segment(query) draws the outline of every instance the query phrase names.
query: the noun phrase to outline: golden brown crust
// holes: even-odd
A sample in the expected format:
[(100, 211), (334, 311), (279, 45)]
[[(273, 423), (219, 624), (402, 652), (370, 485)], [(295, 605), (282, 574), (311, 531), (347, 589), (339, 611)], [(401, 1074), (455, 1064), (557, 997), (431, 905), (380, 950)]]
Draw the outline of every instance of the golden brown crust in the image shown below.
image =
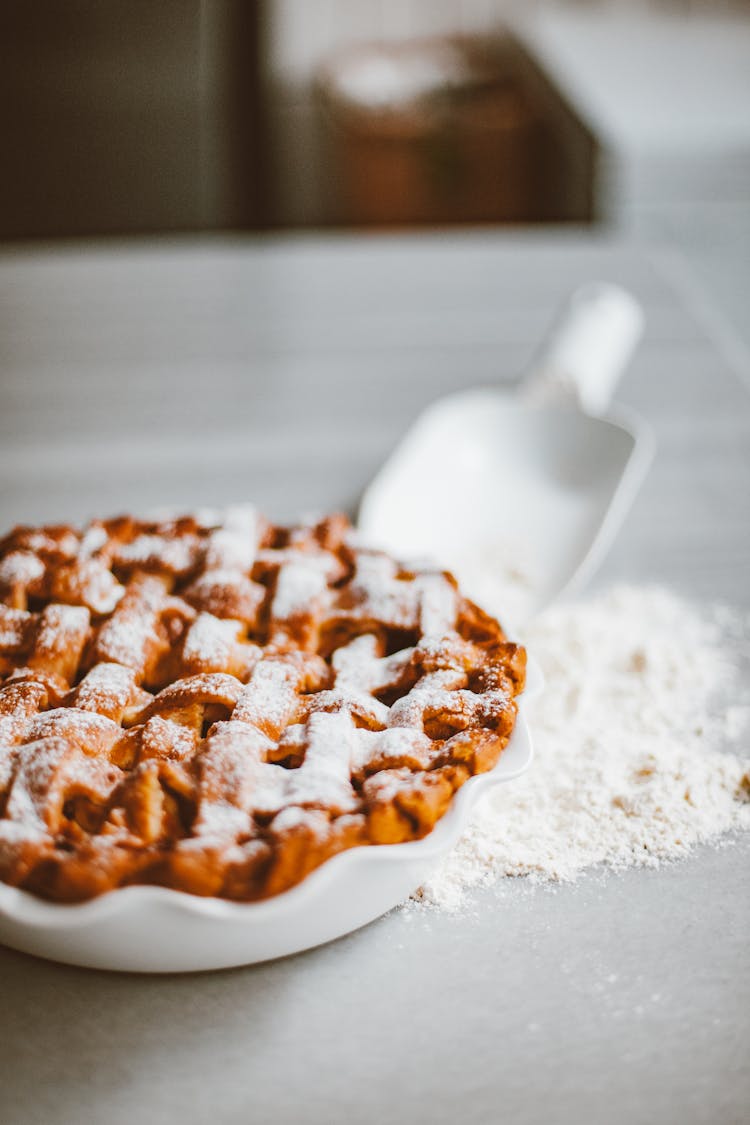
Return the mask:
[(81, 533), (69, 527), (17, 528), (0, 542), (0, 879), (56, 901), (79, 901), (131, 883), (154, 883), (194, 893), (247, 901), (281, 893), (331, 856), (350, 847), (419, 839), (432, 829), (468, 776), (493, 768), (511, 734), (525, 671), (525, 650), (509, 642), (498, 623), (461, 596), (451, 575), (435, 571), (408, 571), (380, 552), (359, 547), (344, 516), (289, 528), (273, 526), (247, 507), (159, 521), (97, 520)]

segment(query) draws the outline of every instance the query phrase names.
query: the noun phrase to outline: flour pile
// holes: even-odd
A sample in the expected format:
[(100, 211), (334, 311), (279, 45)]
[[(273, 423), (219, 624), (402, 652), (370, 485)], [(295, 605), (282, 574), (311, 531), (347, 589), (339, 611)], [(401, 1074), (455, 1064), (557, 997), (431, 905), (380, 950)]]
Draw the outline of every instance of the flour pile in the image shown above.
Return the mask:
[(649, 866), (684, 855), (692, 846), (732, 830), (750, 828), (750, 759), (732, 751), (748, 744), (750, 705), (747, 670), (750, 659), (750, 623), (725, 609), (701, 610), (660, 588), (619, 587), (589, 601), (548, 610), (528, 631), (525, 641), (546, 677), (544, 694), (529, 707), (536, 759), (527, 775), (494, 790), (477, 809), (474, 821), (444, 864), (416, 895), (420, 901), (447, 909), (457, 909), (467, 889), (493, 883), (505, 876), (527, 876), (534, 880), (573, 880), (585, 869), (601, 863), (610, 867)]

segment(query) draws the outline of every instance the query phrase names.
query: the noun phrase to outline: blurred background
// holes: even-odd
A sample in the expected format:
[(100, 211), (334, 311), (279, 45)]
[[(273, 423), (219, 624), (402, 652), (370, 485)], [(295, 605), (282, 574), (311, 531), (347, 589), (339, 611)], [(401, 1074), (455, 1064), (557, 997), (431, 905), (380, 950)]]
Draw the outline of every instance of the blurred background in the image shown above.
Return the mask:
[(747, 337), (750, 233), (750, 0), (247, 0), (65, 0), (5, 0), (0, 11), (0, 117), (4, 154), (0, 190), (0, 240), (9, 241), (189, 231), (340, 227), (377, 230), (457, 224), (599, 224), (634, 238), (676, 244), (687, 254), (740, 335)]

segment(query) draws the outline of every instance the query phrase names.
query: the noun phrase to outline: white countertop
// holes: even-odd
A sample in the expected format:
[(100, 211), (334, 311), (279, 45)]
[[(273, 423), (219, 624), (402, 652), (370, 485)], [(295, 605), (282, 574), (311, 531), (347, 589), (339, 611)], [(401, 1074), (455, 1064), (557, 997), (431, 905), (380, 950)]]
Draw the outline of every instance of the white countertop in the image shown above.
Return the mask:
[(625, 7), (598, 7), (589, 11), (541, 10), (520, 25), (539, 59), (601, 141), (630, 152), (697, 154), (706, 159), (735, 150), (750, 156), (750, 18), (719, 12), (698, 14), (646, 12)]
[[(750, 608), (750, 398), (694, 295), (678, 261), (572, 232), (552, 238), (480, 233), (416, 238), (170, 242), (0, 253), (0, 521), (82, 518), (91, 513), (170, 503), (189, 505), (253, 498), (280, 519), (311, 507), (349, 506), (419, 408), (443, 391), (517, 375), (566, 292), (578, 282), (601, 276), (629, 285), (646, 305), (648, 336), (618, 396), (638, 409), (655, 427), (660, 448), (651, 476), (598, 580), (665, 581), (696, 597), (721, 597)], [(573, 887), (535, 888), (519, 880), (472, 895), (468, 911), (456, 917), (396, 912), (337, 943), (281, 962), (204, 976), (145, 978), (75, 970), (0, 949), (0, 1116), (11, 1125), (240, 1122), (493, 1122), (730, 1123), (744, 1121), (750, 1090), (746, 1051), (750, 989), (746, 964), (750, 843), (745, 838), (663, 869), (585, 878)]]

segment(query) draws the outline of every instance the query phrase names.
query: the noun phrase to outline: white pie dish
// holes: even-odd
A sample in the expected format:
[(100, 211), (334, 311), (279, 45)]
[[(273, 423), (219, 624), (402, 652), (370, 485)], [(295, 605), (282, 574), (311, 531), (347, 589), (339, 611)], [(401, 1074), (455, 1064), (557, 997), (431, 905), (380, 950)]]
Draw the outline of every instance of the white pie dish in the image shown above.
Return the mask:
[(49, 902), (0, 882), (0, 943), (36, 956), (89, 968), (142, 972), (183, 972), (222, 969), (286, 956), (328, 942), (367, 924), (404, 900), (452, 848), (467, 825), (477, 800), (494, 786), (519, 776), (532, 763), (533, 749), (525, 711), (527, 702), (541, 688), (541, 675), (532, 662), (525, 691), (519, 699), (517, 720), (511, 739), (493, 770), (470, 778), (455, 794), (450, 808), (427, 837), (411, 843), (356, 847), (333, 857), (290, 890), (261, 902), (241, 903), (192, 895), (156, 886), (134, 886), (115, 890), (84, 903), (71, 905)]

